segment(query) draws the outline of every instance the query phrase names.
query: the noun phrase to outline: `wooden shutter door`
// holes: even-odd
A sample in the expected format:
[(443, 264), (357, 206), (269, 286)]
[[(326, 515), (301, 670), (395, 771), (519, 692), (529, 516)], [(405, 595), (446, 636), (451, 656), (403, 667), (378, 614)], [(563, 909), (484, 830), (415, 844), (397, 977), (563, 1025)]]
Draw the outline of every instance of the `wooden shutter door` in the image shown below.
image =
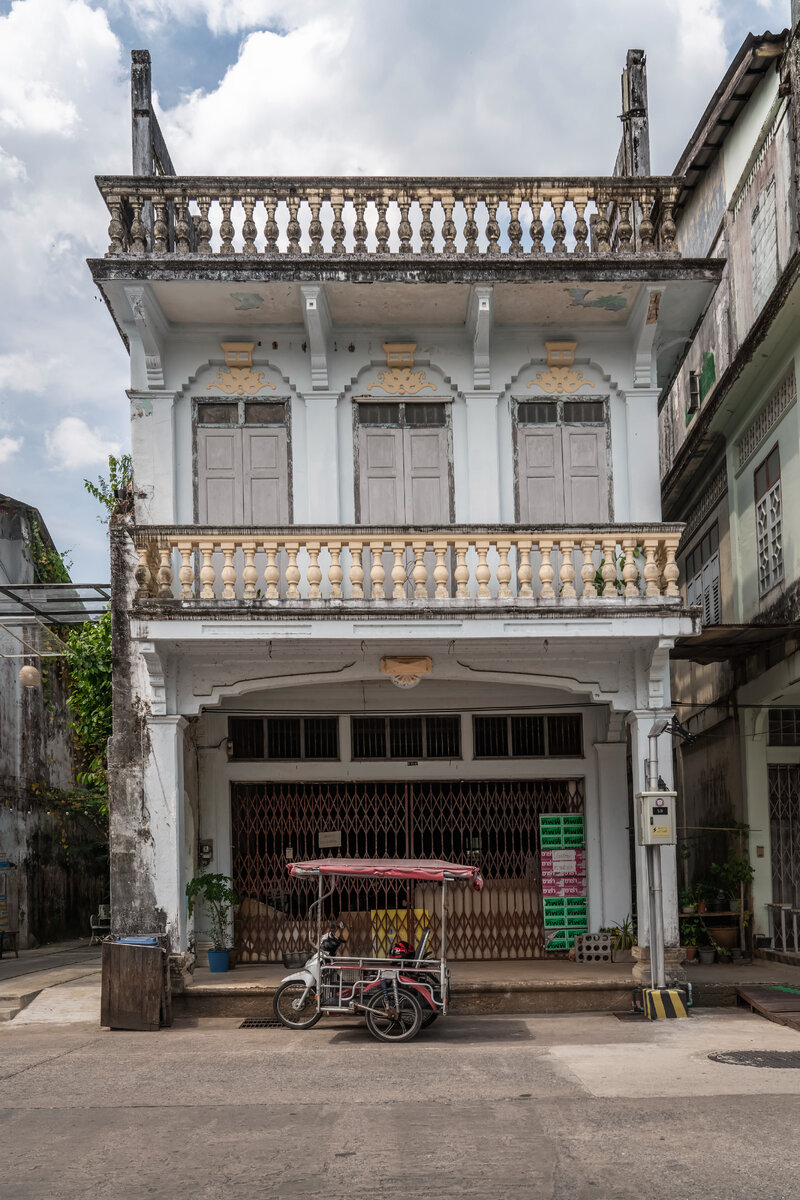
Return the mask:
[(241, 430), (233, 428), (215, 429), (198, 428), (198, 520), (201, 525), (222, 526), (240, 525), (243, 519), (242, 502), (242, 453)]
[(520, 510), (520, 522), (526, 524), (542, 524), (561, 523), (565, 522), (564, 489), (561, 428), (557, 426), (534, 427), (518, 426), (518, 455)]
[(448, 442), (446, 428), (405, 428), (404, 433), (404, 469), (405, 523), (414, 526), (445, 525), (450, 523)]
[(363, 524), (374, 525), (402, 525), (405, 521), (403, 490), (403, 449), (402, 430), (398, 428), (372, 427), (360, 426), (359, 431), (360, 504), (360, 519)]
[(284, 427), (245, 427), (243, 431), (244, 494), (243, 517), (245, 524), (259, 526), (288, 525), (289, 518), (287, 433)]
[(608, 489), (606, 470), (606, 427), (597, 428), (565, 425), (562, 430), (565, 512), (564, 520), (569, 524), (604, 523), (609, 520)]

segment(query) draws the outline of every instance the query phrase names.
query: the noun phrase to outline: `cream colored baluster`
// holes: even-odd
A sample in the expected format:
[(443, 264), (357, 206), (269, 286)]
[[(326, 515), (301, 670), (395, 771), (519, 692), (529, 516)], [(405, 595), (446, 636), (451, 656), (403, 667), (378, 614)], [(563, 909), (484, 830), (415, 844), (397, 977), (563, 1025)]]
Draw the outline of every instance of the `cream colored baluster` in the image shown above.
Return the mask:
[(561, 582), (560, 595), (562, 599), (575, 599), (577, 594), (574, 584), (575, 570), (572, 558), (573, 549), (575, 544), (573, 540), (562, 540), (559, 545), (562, 560), (559, 572), (559, 577)]
[(285, 545), (288, 561), (285, 574), (287, 586), (287, 600), (300, 600), (299, 584), (301, 577), (301, 573), (297, 563), (297, 557), (300, 547), (299, 543), (295, 541), (287, 541)]
[(277, 563), (278, 548), (276, 541), (264, 542), (264, 549), (267, 559), (267, 563), (264, 571), (265, 591), (265, 598), (270, 601), (279, 599), (280, 568)]
[(435, 594), (435, 599), (449, 599), (447, 585), (449, 578), (449, 572), (445, 562), (448, 548), (448, 542), (434, 539), (433, 546), (436, 562), (433, 572), (434, 581), (436, 585)]
[(167, 545), (163, 545), (159, 547), (159, 566), (157, 574), (158, 592), (158, 597), (164, 599), (172, 599), (172, 588), (173, 574), (170, 561), (171, 555), (171, 546)]
[(556, 599), (554, 589), (552, 585), (555, 575), (555, 571), (551, 563), (550, 558), (554, 544), (553, 540), (539, 540), (539, 548), (542, 560), (539, 569), (539, 577), (541, 585), (540, 596), (541, 600), (552, 600)]
[(150, 598), (152, 577), (148, 564), (149, 544), (142, 544), (137, 548), (138, 556), (138, 562), (134, 572), (134, 577), (137, 584), (136, 599), (146, 599)]
[(402, 541), (392, 541), (390, 545), (394, 560), (391, 572), (391, 576), (393, 583), (392, 599), (397, 600), (405, 599), (406, 570), (405, 561), (406, 543)]
[(415, 585), (414, 596), (415, 599), (427, 599), (427, 586), (428, 572), (424, 562), (424, 556), (427, 546), (427, 541), (412, 541), (412, 547), (415, 557), (415, 563), (412, 572), (412, 577)]
[(502, 599), (512, 598), (513, 594), (509, 585), (512, 573), (511, 568), (508, 562), (508, 557), (511, 547), (510, 541), (497, 541), (497, 550), (499, 558), (499, 562), (497, 570), (498, 592), (498, 597)]
[(363, 584), (364, 578), (364, 573), (361, 560), (363, 545), (362, 541), (354, 541), (349, 543), (349, 547), (351, 555), (351, 563), (349, 574), (351, 585), (351, 599), (360, 600), (364, 598)]
[(382, 561), (382, 556), (384, 549), (384, 541), (374, 541), (369, 544), (372, 557), (372, 563), (370, 571), (371, 589), (372, 600), (382, 600), (386, 599), (384, 585), (386, 574)]
[(216, 573), (212, 563), (212, 558), (214, 550), (214, 541), (204, 539), (198, 543), (203, 562), (200, 571), (201, 590), (200, 599), (215, 599), (214, 585), (216, 578)]
[(531, 585), (533, 573), (530, 557), (533, 545), (532, 539), (520, 539), (517, 543), (519, 562), (517, 573), (518, 579), (518, 597), (524, 599), (533, 598), (533, 590)]
[(656, 560), (656, 556), (658, 548), (658, 539), (644, 539), (643, 546), (646, 560), (643, 572), (646, 585), (645, 592), (646, 597), (660, 597), (659, 580), (659, 570)]
[(469, 599), (469, 568), (466, 562), (466, 557), (469, 550), (469, 541), (459, 539), (455, 541), (456, 565), (454, 573), (456, 584), (456, 598), (463, 599)]
[(330, 565), (328, 569), (328, 578), (330, 585), (330, 598), (334, 600), (340, 600), (344, 597), (341, 585), (343, 578), (343, 570), (340, 562), (341, 546), (341, 542), (337, 541), (332, 541), (328, 543), (328, 548), (330, 556)]
[(185, 600), (193, 599), (194, 570), (192, 560), (193, 543), (189, 542), (178, 542), (178, 548), (181, 559), (181, 566), (179, 570), (179, 578), (181, 585), (180, 599)]
[(603, 557), (601, 573), (604, 582), (602, 593), (603, 599), (615, 599), (618, 594), (616, 585), (617, 577), (617, 567), (615, 559), (616, 547), (616, 539), (603, 538), (601, 542)]
[(309, 599), (316, 600), (323, 598), (320, 585), (322, 578), (322, 571), (318, 564), (318, 560), (321, 547), (321, 542), (314, 541), (306, 543), (306, 547), (309, 558), (309, 565), (307, 571), (307, 577), (309, 588)]
[(625, 597), (633, 598), (639, 596), (638, 582), (639, 578), (639, 572), (634, 553), (636, 546), (634, 537), (625, 537), (622, 541), (623, 556), (625, 561), (622, 573)]
[(490, 546), (488, 541), (476, 541), (476, 550), (478, 557), (478, 563), (476, 569), (476, 579), (478, 584), (477, 595), (478, 598), (491, 598), (491, 592), (489, 587), (489, 583), (491, 578), (491, 570), (486, 561)]
[(223, 583), (222, 600), (232, 600), (236, 598), (235, 586), (237, 578), (237, 573), (233, 561), (236, 547), (233, 541), (222, 541), (221, 547), (224, 558), (224, 564), (221, 573)]
[(243, 580), (244, 584), (243, 599), (256, 599), (256, 585), (258, 578), (258, 572), (254, 562), (256, 550), (256, 545), (255, 541), (247, 541), (242, 543), (242, 548), (245, 560), (245, 564), (243, 570)]
[(665, 593), (668, 597), (681, 595), (678, 587), (679, 569), (676, 562), (676, 554), (681, 535), (665, 537), (664, 544), (666, 555), (666, 563), (663, 569), (663, 574), (666, 585)]
[(580, 545), (584, 558), (580, 573), (583, 584), (581, 598), (596, 598), (598, 594), (596, 584), (596, 570), (593, 560), (593, 555), (595, 547), (595, 539), (582, 539)]

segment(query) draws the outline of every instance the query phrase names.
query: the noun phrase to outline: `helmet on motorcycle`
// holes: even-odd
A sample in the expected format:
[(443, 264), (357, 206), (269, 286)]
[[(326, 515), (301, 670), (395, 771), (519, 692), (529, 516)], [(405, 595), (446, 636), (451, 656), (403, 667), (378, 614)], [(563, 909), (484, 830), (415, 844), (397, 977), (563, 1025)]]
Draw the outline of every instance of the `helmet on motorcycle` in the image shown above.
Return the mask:
[(415, 957), (415, 951), (414, 946), (410, 943), (401, 939), (395, 939), (390, 948), (389, 953), (389, 957), (394, 958), (401, 958), (406, 959)]

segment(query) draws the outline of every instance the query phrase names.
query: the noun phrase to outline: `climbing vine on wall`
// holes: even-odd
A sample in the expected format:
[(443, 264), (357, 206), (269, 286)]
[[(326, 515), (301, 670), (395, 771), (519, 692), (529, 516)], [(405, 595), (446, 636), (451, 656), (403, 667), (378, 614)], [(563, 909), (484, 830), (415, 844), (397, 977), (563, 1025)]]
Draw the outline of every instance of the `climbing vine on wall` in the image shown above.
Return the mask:
[(112, 731), (112, 670), (111, 615), (106, 612), (98, 623), (87, 622), (69, 630), (65, 639), (69, 686), (70, 723), (75, 743), (77, 788), (69, 795), (70, 804), (77, 811), (83, 811), (99, 825), (106, 825), (108, 815), (107, 743)]

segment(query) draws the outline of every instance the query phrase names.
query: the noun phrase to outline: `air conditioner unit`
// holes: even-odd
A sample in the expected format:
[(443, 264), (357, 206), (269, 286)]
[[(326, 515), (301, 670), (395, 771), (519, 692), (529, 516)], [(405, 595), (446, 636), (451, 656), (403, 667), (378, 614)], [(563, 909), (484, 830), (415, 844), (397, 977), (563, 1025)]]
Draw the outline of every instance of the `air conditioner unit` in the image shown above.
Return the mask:
[(698, 374), (693, 371), (689, 371), (689, 392), (688, 413), (694, 413), (699, 411), (701, 399), (700, 394), (700, 379)]

